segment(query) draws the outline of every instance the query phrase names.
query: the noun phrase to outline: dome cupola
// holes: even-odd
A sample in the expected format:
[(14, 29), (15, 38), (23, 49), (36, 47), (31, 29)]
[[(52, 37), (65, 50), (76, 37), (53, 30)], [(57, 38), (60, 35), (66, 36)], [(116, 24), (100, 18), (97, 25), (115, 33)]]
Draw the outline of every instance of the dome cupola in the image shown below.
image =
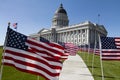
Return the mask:
[(60, 4), (60, 6), (55, 12), (54, 16), (52, 20), (52, 28), (58, 28), (67, 27), (69, 23), (69, 22), (66, 10), (64, 9), (62, 4)]
[(67, 15), (67, 13), (65, 9), (64, 10), (62, 3), (58, 9), (57, 9), (55, 13), (62, 13)]

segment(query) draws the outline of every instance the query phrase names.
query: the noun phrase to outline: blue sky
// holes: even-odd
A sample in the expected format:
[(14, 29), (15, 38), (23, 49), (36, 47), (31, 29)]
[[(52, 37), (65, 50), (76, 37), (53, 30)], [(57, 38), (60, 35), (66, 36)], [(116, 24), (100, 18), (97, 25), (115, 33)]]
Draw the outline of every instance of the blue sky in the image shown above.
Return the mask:
[[(18, 24), (18, 32), (22, 33), (26, 35), (27, 35), (38, 32), (40, 29), (45, 28), (49, 29), (51, 27), (52, 21), (51, 21), (53, 17), (56, 10), (60, 5), (62, 3), (64, 8), (66, 9), (69, 19), (70, 23), (69, 21), (69, 25), (76, 24), (86, 21), (90, 21), (94, 23), (98, 23), (98, 19), (100, 24), (104, 25), (108, 32), (108, 36), (113, 36), (111, 37), (118, 36), (119, 38), (120, 34), (120, 0), (0, 0), (0, 44), (1, 46), (4, 42), (4, 39), (6, 34), (6, 30), (7, 28), (8, 22), (11, 22), (11, 26), (12, 28), (12, 24), (17, 22)], [(100, 14), (99, 20), (98, 18), (98, 14)]]

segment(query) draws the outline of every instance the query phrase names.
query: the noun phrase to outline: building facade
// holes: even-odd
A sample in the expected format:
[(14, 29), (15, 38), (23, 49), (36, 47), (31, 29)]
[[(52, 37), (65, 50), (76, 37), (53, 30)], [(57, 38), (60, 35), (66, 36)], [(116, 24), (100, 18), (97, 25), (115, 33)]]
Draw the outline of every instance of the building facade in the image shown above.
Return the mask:
[(73, 43), (79, 46), (82, 45), (94, 45), (97, 40), (98, 42), (98, 35), (103, 36), (107, 36), (107, 31), (103, 25), (96, 24), (89, 21), (87, 21), (77, 24), (73, 25), (69, 25), (69, 21), (66, 10), (64, 9), (62, 3), (59, 8), (56, 10), (52, 20), (52, 27), (49, 29), (44, 29), (44, 28), (39, 31), (38, 33), (30, 35), (31, 37), (37, 39), (38, 41), (40, 36), (41, 36), (51, 41), (56, 42), (66, 42)]

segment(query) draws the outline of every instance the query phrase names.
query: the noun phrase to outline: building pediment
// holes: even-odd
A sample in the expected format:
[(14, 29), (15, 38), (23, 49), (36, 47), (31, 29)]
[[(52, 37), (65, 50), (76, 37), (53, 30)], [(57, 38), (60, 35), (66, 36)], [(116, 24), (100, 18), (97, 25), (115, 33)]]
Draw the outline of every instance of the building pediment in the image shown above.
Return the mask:
[(49, 29), (46, 29), (45, 28), (41, 29), (38, 33), (39, 34), (40, 33), (49, 31)]

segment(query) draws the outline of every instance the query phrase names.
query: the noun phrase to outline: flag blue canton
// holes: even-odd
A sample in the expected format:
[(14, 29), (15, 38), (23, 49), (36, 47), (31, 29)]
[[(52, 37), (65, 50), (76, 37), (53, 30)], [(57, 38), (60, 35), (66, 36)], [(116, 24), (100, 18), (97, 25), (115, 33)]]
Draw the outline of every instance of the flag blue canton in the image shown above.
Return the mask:
[(115, 38), (113, 37), (101, 37), (102, 50), (103, 49), (116, 49), (117, 48), (115, 42)]
[(59, 44), (64, 47), (65, 47), (65, 43), (60, 41), (58, 41), (58, 45)]
[(26, 39), (27, 41), (27, 36), (26, 36), (15, 31), (9, 28), (8, 27), (7, 37), (7, 41), (6, 46), (9, 47), (15, 48), (18, 49), (27, 50), (28, 48), (29, 47), (25, 45)]

